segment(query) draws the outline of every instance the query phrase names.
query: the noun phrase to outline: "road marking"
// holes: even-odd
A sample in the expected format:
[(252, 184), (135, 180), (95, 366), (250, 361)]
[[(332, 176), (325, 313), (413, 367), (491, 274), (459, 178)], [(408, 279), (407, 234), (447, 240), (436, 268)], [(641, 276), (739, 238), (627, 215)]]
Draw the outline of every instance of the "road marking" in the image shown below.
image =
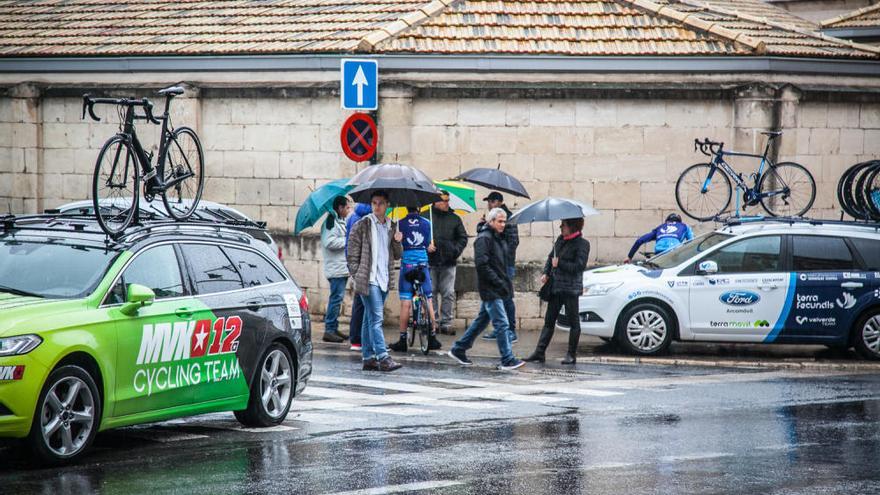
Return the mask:
[(304, 422), (316, 424), (320, 424), (330, 426), (344, 425), (362, 422), (366, 420), (358, 416), (347, 416), (322, 413), (295, 413), (288, 417), (285, 422), (291, 421), (294, 422)]
[(271, 433), (284, 432), (298, 430), (301, 428), (291, 426), (283, 425), (284, 424), (270, 427), (232, 427), (228, 428), (229, 430), (245, 432), (252, 433)]
[(387, 485), (382, 487), (342, 492), (336, 492), (327, 495), (380, 495), (414, 491), (434, 490), (447, 487), (463, 485), (465, 482), (450, 480), (438, 480), (434, 481), (420, 482), (395, 485)]

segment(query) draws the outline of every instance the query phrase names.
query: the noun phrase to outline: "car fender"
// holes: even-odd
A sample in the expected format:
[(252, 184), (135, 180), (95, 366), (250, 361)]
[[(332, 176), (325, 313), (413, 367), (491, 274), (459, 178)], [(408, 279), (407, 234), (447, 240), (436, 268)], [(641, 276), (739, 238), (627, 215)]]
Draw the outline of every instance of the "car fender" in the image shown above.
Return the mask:
[(625, 309), (634, 303), (652, 300), (659, 300), (669, 307), (676, 319), (678, 338), (685, 340), (691, 337), (689, 329), (689, 315), (687, 309), (688, 299), (688, 291), (677, 292), (668, 290), (667, 282), (661, 280), (662, 284), (641, 284), (628, 287), (624, 286), (626, 290), (622, 292), (622, 304), (616, 312), (619, 318)]

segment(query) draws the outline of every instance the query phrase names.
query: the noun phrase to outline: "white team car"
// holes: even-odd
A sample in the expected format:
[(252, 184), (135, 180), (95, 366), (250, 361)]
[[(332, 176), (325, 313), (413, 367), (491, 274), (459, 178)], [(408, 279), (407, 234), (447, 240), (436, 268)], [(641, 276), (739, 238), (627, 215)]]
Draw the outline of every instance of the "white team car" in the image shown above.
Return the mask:
[(584, 273), (584, 287), (579, 306), (582, 333), (616, 341), (632, 354), (651, 355), (664, 351), (672, 340), (693, 341), (804, 344), (820, 344), (843, 348), (854, 347), (862, 356), (880, 360), (880, 226), (850, 222), (766, 220), (748, 223), (731, 224), (699, 237), (641, 265), (626, 265), (597, 268)]

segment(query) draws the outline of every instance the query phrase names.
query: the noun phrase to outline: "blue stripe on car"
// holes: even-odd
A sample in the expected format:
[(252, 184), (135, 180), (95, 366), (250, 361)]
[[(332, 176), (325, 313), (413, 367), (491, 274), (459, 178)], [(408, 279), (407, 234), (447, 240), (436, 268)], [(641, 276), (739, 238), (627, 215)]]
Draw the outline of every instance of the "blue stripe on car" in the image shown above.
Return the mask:
[(783, 328), (790, 312), (796, 291), (797, 278), (795, 273), (790, 273), (790, 278), (785, 303), (781, 313), (774, 326), (772, 331), (764, 340), (765, 343), (773, 343), (783, 329)]

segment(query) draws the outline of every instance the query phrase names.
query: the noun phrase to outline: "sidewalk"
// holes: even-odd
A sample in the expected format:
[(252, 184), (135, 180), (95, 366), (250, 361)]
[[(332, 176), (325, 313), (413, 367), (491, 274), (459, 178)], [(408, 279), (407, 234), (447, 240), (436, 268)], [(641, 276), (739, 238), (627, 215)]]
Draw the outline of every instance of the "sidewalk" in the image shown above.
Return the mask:
[[(567, 351), (568, 332), (557, 330), (546, 352), (547, 361), (544, 365), (528, 363), (528, 369), (549, 369), (585, 372), (594, 364), (623, 365), (682, 366), (757, 369), (774, 369), (816, 371), (860, 371), (880, 372), (880, 362), (863, 360), (852, 351), (835, 351), (822, 346), (810, 346), (696, 343), (674, 342), (667, 354), (653, 357), (640, 357), (627, 354), (615, 345), (606, 343), (595, 337), (581, 335), (576, 366), (564, 366), (559, 363)], [(456, 329), (456, 336), (437, 335), (444, 348), (424, 356), (417, 347), (404, 355), (392, 352), (392, 356), (398, 361), (457, 364), (445, 354), (454, 341), (464, 333), (464, 329)], [(484, 340), (481, 335), (468, 353), (478, 367), (494, 368), (500, 362), (496, 340)], [(356, 355), (348, 342), (337, 344), (322, 342), (323, 323), (317, 321), (314, 325), (312, 333), (315, 349), (318, 353)], [(513, 345), (513, 352), (520, 358), (528, 357), (535, 348), (540, 332), (534, 331), (518, 332), (518, 342)], [(396, 342), (399, 337), (399, 329), (385, 328), (386, 344)]]

